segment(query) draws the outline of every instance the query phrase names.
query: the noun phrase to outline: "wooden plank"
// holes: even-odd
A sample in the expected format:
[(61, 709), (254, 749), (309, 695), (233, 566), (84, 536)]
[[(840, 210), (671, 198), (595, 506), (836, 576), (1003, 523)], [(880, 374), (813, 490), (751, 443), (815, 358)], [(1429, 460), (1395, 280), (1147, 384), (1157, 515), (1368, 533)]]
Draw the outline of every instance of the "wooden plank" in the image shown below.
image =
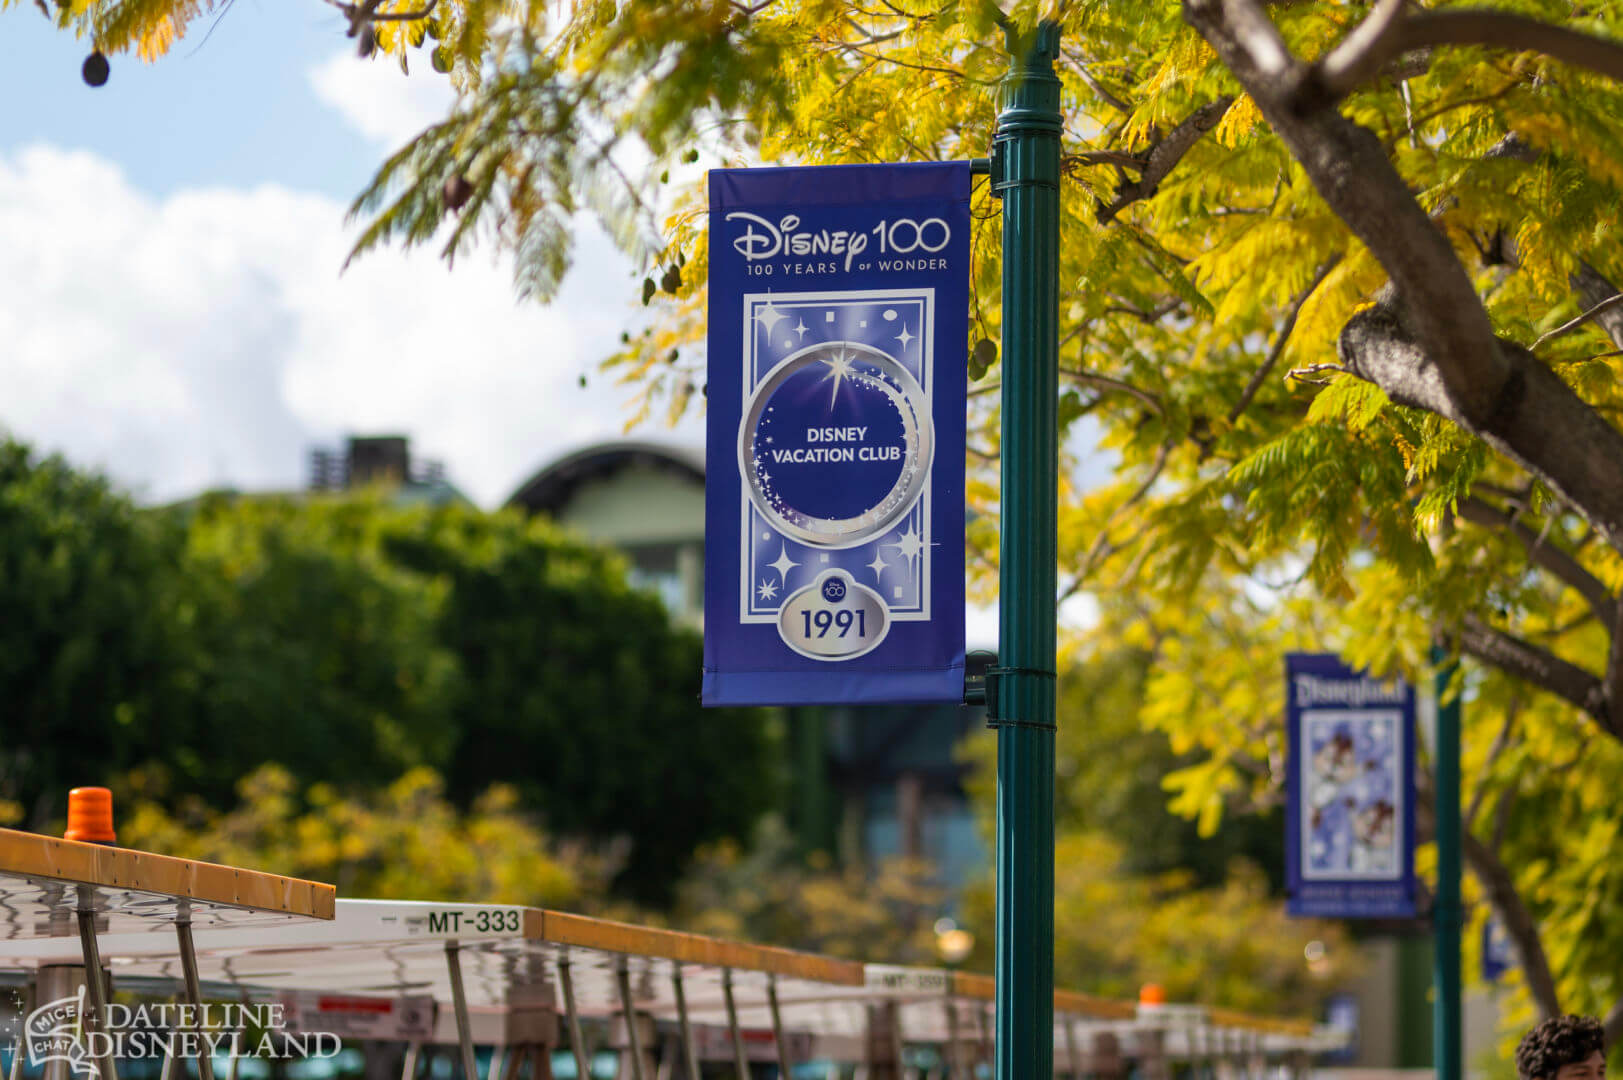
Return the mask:
[[(1054, 1009), (1056, 1013), (1086, 1016), (1101, 1019), (1125, 1020), (1136, 1019), (1138, 1007), (1131, 1002), (1103, 998), (1074, 991), (1056, 989), (1054, 993)], [(953, 995), (960, 997), (989, 1001), (994, 1000), (995, 984), (993, 977), (956, 971), (953, 975)]]
[(863, 964), (794, 950), (729, 941), (691, 933), (639, 926), (549, 910), (541, 912), (541, 941), (630, 955), (637, 955), (736, 970), (761, 972), (837, 985), (858, 987), (864, 984)]
[(197, 903), (330, 920), (334, 917), (335, 889), (330, 885), (262, 872), (115, 847), (83, 843), (0, 828), (0, 876), (145, 892)]
[(953, 972), (952, 992), (954, 996), (984, 1000), (994, 1000), (995, 992), (995, 982), (992, 976), (958, 972)]
[(1265, 1033), (1301, 1037), (1312, 1036), (1317, 1028), (1313, 1021), (1300, 1019), (1265, 1017), (1225, 1009), (1209, 1008), (1207, 1012), (1207, 1021), (1214, 1026), (1237, 1028)]
[(1137, 1015), (1137, 1007), (1133, 1002), (1104, 998), (1070, 990), (1056, 990), (1054, 994), (1054, 1009), (1056, 1013), (1100, 1019), (1122, 1020), (1135, 1019)]
[[(1206, 1010), (1207, 1021), (1214, 1025), (1296, 1037), (1312, 1036), (1316, 1028), (1312, 1021), (1289, 1018), (1264, 1017), (1230, 1010), (1211, 1008)], [(1073, 991), (1055, 990), (1055, 1012), (1086, 1015), (1104, 1019), (1136, 1019), (1137, 1007), (1134, 1002), (1096, 997)], [(994, 979), (990, 976), (956, 972), (953, 981), (953, 992), (956, 996), (985, 1000), (994, 1000)]]

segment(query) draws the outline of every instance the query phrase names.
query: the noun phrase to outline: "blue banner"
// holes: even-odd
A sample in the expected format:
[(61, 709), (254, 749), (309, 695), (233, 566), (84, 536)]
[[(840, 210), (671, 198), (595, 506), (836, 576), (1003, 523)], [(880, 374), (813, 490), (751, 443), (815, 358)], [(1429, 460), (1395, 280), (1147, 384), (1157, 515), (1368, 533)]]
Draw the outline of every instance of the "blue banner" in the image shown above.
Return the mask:
[(1400, 680), (1382, 682), (1347, 667), (1333, 654), (1291, 654), (1286, 657), (1288, 749), (1287, 798), (1287, 907), (1291, 915), (1339, 918), (1398, 918), (1416, 915), (1414, 860), (1414, 798), (1415, 718), (1413, 689)]
[(710, 175), (706, 566), (703, 701), (706, 705), (961, 702), (964, 689), (964, 492), (971, 180), (968, 162), (715, 170)]
[(1497, 982), (1512, 968), (1518, 966), (1514, 948), (1497, 915), (1491, 914), (1483, 921), (1480, 948), (1481, 959), (1480, 964), (1483, 977), (1487, 982)]

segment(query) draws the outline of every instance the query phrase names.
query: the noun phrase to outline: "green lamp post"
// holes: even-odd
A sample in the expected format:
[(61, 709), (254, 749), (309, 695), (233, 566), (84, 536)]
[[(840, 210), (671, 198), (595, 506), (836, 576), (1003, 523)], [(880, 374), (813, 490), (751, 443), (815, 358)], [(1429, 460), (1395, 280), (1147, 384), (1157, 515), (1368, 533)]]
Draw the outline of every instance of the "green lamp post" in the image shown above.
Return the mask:
[(991, 178), (994, 194), (1003, 199), (1002, 411), (1000, 625), (999, 664), (988, 676), (989, 722), (998, 729), (995, 977), (996, 981), (995, 1080), (1048, 1080), (1052, 1075), (1054, 788), (1056, 623), (1058, 279), (1061, 114), (1059, 81), (1054, 72), (1059, 40), (1058, 25), (1043, 21), (1027, 36), (1008, 31), (1013, 67), (1001, 86), (1001, 106), (993, 143)]

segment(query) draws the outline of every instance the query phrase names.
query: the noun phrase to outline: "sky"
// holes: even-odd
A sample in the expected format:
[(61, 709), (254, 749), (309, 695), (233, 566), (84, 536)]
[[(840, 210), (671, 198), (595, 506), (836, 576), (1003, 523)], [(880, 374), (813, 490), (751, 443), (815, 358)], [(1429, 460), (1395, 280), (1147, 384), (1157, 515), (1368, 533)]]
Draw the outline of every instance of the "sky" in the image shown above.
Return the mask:
[[(0, 333), (0, 430), (83, 467), (99, 469), (143, 503), (163, 503), (215, 488), (261, 491), (303, 487), (310, 448), (339, 448), (347, 435), (407, 434), (416, 458), (442, 461), (452, 482), (482, 507), (498, 507), (535, 471), (582, 445), (623, 437), (628, 393), (595, 371), (624, 330), (639, 326), (638, 272), (588, 220), (579, 223), (575, 266), (551, 306), (516, 300), (506, 259), (488, 250), (449, 269), (433, 250), (377, 250), (341, 272), (354, 235), (345, 210), (386, 155), (450, 107), (449, 84), (422, 58), (408, 78), (392, 59), (359, 60), (337, 11), (319, 0), (235, 0), (154, 65), (118, 55), (104, 87), (87, 87), (79, 71), (90, 46), (56, 29), (26, 0), (0, 11)], [(633, 437), (702, 446), (702, 423), (694, 417), (675, 430), (644, 424)], [(979, 648), (996, 641), (996, 609), (970, 608), (969, 638)], [(1092, 602), (1078, 597), (1065, 608), (1070, 621), (1087, 621)]]
[[(215, 487), (262, 490), (302, 487), (310, 447), (338, 447), (349, 434), (407, 434), (417, 457), (442, 460), (452, 481), (483, 507), (499, 506), (532, 472), (580, 445), (621, 436), (627, 392), (596, 373), (596, 364), (641, 317), (634, 268), (589, 221), (579, 228), (576, 265), (553, 306), (516, 300), (507, 259), (487, 250), (449, 270), (433, 249), (376, 251), (340, 273), (355, 232), (344, 212), (386, 154), (449, 108), (450, 87), (423, 59), (406, 78), (395, 61), (357, 59), (337, 11), (318, 0), (234, 0), (207, 35), (196, 29), (157, 65), (114, 56), (110, 81), (94, 90), (79, 75), (88, 45), (54, 29), (29, 2), (0, 11), (0, 259), (0, 427), (38, 448), (103, 471), (143, 502), (164, 502)], [(703, 429), (690, 422), (678, 430), (642, 427), (637, 437), (699, 445)]]

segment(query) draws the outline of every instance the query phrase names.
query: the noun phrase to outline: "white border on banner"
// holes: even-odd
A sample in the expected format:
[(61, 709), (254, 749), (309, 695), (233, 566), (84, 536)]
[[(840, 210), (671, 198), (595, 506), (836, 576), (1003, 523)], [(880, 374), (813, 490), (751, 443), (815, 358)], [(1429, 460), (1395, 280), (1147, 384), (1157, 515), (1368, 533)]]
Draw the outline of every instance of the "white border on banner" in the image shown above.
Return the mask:
[[(748, 343), (741, 364), (741, 403), (746, 403), (763, 376), (753, 311), (761, 303), (805, 308), (822, 304), (885, 303), (918, 305), (921, 309), (920, 356), (917, 375), (932, 425), (935, 421), (933, 388), (935, 336), (934, 332), (935, 288), (750, 293), (742, 295), (742, 340)], [(923, 546), (913, 577), (913, 586), (919, 601), (915, 608), (894, 609), (886, 602), (891, 622), (928, 622), (931, 618), (932, 557), (934, 544), (931, 513), (935, 464), (932, 460), (922, 494), (912, 510), (896, 523), (913, 522)], [(740, 474), (739, 621), (743, 624), (774, 624), (779, 611), (752, 613), (754, 536), (757, 522), (782, 540), (782, 535), (761, 517), (749, 500), (747, 479)]]
[[(1404, 710), (1395, 706), (1390, 708), (1358, 709), (1309, 709), (1298, 712), (1298, 776), (1300, 808), (1298, 812), (1300, 873), (1303, 882), (1367, 881), (1400, 884), (1404, 879), (1403, 853), (1408, 767), (1404, 737)], [(1387, 871), (1343, 869), (1316, 871), (1311, 868), (1312, 801), (1313, 780), (1311, 742), (1307, 733), (1310, 725), (1331, 722), (1361, 723), (1375, 719), (1388, 720), (1391, 725), (1393, 796), (1393, 867)]]

